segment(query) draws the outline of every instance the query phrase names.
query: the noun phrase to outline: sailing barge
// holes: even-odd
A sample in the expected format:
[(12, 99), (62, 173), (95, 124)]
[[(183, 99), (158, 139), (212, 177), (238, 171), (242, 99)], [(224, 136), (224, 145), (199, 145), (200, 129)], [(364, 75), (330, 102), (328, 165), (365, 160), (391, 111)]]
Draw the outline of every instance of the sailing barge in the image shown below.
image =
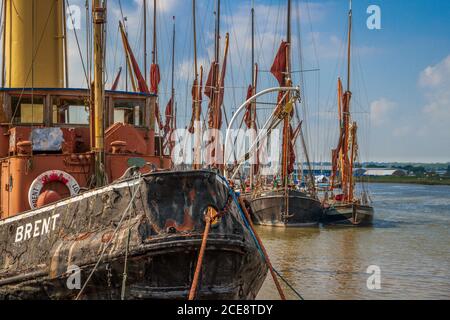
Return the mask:
[[(318, 226), (322, 216), (322, 209), (320, 201), (317, 197), (313, 183), (314, 179), (309, 176), (310, 183), (306, 191), (302, 191), (295, 187), (289, 181), (294, 171), (295, 155), (295, 145), (297, 137), (301, 136), (306, 157), (309, 165), (308, 151), (303, 139), (301, 121), (294, 131), (292, 125), (292, 118), (297, 111), (294, 106), (297, 99), (291, 96), (290, 91), (285, 92), (279, 91), (277, 109), (274, 112), (283, 125), (282, 134), (281, 184), (277, 189), (266, 186), (262, 188), (255, 188), (252, 193), (247, 195), (246, 199), (251, 211), (254, 223), (260, 225), (288, 227), (311, 226)], [(287, 41), (282, 41), (270, 71), (278, 81), (280, 87), (292, 87), (291, 70), (291, 1), (287, 0)], [(256, 107), (252, 105), (249, 123), (254, 123), (255, 111)], [(256, 89), (255, 79), (252, 86), (254, 93)]]
[[(233, 192), (219, 175), (210, 171), (171, 172), (171, 158), (164, 154), (163, 137), (155, 128), (159, 118), (156, 90), (158, 80), (152, 78), (152, 89), (148, 89), (123, 31), (122, 35), (132, 77), (139, 85), (139, 93), (104, 91), (104, 25), (106, 21), (105, 1), (92, 1), (94, 52), (94, 80), (92, 89), (65, 89), (67, 66), (64, 62), (65, 38), (63, 1), (39, 0), (36, 7), (28, 0), (14, 0), (14, 14), (11, 0), (6, 0), (5, 47), (6, 66), (4, 87), (0, 93), (0, 173), (0, 299), (145, 299), (150, 298), (187, 299), (192, 284), (205, 228), (210, 226), (196, 297), (200, 299), (254, 299), (266, 277), (267, 267)], [(30, 38), (34, 27), (42, 40), (37, 48)], [(68, 285), (79, 275), (82, 287)], [(26, 70), (32, 70), (33, 78), (28, 78)]]
[(330, 225), (363, 226), (370, 226), (373, 222), (374, 210), (369, 201), (369, 197), (364, 189), (360, 198), (355, 195), (355, 184), (353, 172), (353, 168), (358, 156), (357, 123), (351, 119), (351, 114), (350, 105), (352, 94), (350, 90), (351, 52), (352, 14), (351, 0), (348, 16), (348, 35), (347, 58), (347, 87), (344, 93), (340, 77), (338, 80), (338, 106), (340, 130), (339, 140), (337, 148), (332, 151), (332, 172), (330, 184), (330, 188), (331, 196), (326, 195), (324, 201), (324, 210), (323, 223)]

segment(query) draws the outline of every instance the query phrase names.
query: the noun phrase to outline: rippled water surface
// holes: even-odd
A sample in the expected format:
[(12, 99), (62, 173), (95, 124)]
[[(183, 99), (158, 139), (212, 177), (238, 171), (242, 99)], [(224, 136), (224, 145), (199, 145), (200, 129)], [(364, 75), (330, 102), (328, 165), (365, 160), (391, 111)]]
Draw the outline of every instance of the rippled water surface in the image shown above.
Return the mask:
[[(287, 229), (264, 227), (258, 227), (257, 231), (263, 240), (274, 266), (286, 280), (307, 299), (450, 299), (450, 186), (432, 186), (385, 184), (370, 184), (370, 189), (375, 211), (374, 226), (369, 228), (351, 228), (347, 227), (293, 228)], [(369, 276), (366, 271), (371, 264), (381, 268), (381, 290), (369, 290), (366, 283)], [(257, 299), (279, 299), (278, 293), (269, 274), (259, 294)], [(284, 285), (284, 291), (290, 299), (299, 299)]]

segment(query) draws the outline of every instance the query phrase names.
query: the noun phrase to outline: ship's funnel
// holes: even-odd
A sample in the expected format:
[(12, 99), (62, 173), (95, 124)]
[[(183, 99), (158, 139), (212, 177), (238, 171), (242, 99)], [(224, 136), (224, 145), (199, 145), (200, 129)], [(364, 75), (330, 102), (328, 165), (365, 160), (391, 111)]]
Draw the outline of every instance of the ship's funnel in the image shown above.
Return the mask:
[(64, 88), (64, 43), (63, 30), (64, 24), (63, 0), (5, 0), (5, 49), (5, 87), (16, 88), (32, 87), (39, 88)]

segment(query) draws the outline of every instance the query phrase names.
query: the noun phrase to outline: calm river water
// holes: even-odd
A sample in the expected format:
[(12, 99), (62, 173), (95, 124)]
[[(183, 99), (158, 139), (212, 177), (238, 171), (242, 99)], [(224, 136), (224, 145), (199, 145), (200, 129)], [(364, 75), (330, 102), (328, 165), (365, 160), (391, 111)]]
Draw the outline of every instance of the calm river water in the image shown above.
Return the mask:
[[(450, 186), (429, 186), (398, 184), (371, 184), (369, 188), (375, 209), (375, 217), (374, 226), (370, 228), (295, 228), (287, 229), (260, 227), (257, 229), (264, 242), (274, 266), (280, 273), (306, 299), (450, 299)], [(381, 290), (369, 290), (366, 283), (370, 274), (365, 272), (370, 265), (377, 265), (381, 270)], [(279, 299), (279, 297), (269, 273), (257, 299)], [(286, 285), (282, 284), (285, 292), (289, 299), (298, 299)]]

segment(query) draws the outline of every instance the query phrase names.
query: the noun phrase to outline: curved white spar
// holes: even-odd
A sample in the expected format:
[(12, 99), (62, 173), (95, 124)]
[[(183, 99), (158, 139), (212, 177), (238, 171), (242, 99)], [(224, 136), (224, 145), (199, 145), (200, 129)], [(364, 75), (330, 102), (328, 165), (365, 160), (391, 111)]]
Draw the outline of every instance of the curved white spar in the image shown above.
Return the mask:
[[(266, 89), (256, 94), (243, 103), (236, 111), (231, 119), (227, 129), (226, 134), (224, 149), (224, 163), (226, 164), (229, 158), (228, 151), (227, 149), (229, 141), (231, 129), (235, 121), (243, 110), (245, 109), (245, 107), (254, 101), (259, 97), (273, 92), (286, 92), (295, 91), (299, 97), (300, 95), (300, 87), (275, 87)], [(225, 178), (229, 179), (228, 178), (228, 174), (226, 169), (225, 172)]]

